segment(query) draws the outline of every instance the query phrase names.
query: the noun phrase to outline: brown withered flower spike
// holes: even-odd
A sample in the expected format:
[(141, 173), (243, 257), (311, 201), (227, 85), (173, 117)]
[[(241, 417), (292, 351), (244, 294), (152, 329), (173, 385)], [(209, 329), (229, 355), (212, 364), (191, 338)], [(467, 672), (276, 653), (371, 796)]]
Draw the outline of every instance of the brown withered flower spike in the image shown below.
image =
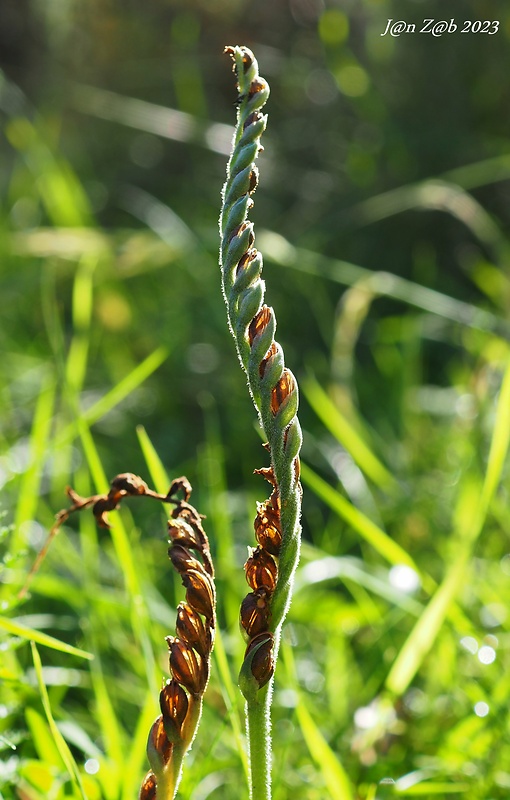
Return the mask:
[(175, 637), (168, 637), (170, 680), (166, 681), (160, 693), (159, 700), (161, 713), (150, 728), (147, 745), (147, 752), (150, 768), (142, 783), (138, 800), (168, 800), (175, 797), (182, 772), (182, 762), (193, 741), (201, 715), (203, 695), (209, 679), (211, 654), (214, 641), (216, 598), (214, 580), (214, 570), (207, 537), (202, 524), (203, 516), (189, 503), (192, 487), (185, 476), (173, 480), (167, 494), (160, 494), (150, 489), (142, 478), (132, 473), (121, 473), (112, 479), (108, 493), (82, 497), (69, 486), (66, 493), (73, 505), (59, 512), (45, 544), (39, 554), (20, 594), (25, 593), (33, 576), (41, 564), (51, 542), (63, 523), (73, 514), (91, 507), (98, 525), (109, 528), (108, 513), (117, 509), (125, 498), (143, 497), (174, 505), (168, 527), (170, 545), (168, 554), (186, 589), (186, 602), (179, 605)]
[[(184, 500), (176, 501), (172, 498), (175, 492), (169, 492), (166, 497), (177, 504), (168, 523), (169, 545), (168, 554), (186, 589), (186, 601), (178, 605), (175, 636), (166, 637), (169, 653), (169, 670), (173, 679), (167, 681), (160, 694), (160, 715), (151, 729), (147, 746), (147, 753), (151, 768), (140, 792), (140, 800), (151, 798), (166, 800), (175, 796), (182, 771), (182, 762), (194, 739), (201, 713), (203, 695), (209, 679), (211, 654), (214, 641), (216, 599), (214, 581), (214, 572), (207, 536), (202, 525), (203, 516), (188, 502), (192, 488), (184, 477), (173, 487), (184, 492)], [(146, 795), (144, 787), (147, 781), (152, 792), (151, 776), (155, 778), (155, 793)]]

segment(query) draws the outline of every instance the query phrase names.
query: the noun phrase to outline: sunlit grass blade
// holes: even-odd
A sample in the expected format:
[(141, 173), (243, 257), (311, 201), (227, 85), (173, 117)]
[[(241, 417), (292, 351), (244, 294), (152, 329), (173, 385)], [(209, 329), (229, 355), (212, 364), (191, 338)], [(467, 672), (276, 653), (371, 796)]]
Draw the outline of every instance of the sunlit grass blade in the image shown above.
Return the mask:
[(473, 787), (466, 783), (453, 783), (433, 781), (429, 781), (420, 783), (406, 789), (399, 789), (397, 781), (396, 790), (397, 796), (428, 796), (451, 794), (459, 794), (471, 791)]
[(25, 716), (28, 729), (30, 733), (35, 751), (41, 762), (52, 768), (62, 769), (62, 760), (54, 739), (52, 736), (47, 720), (39, 711), (29, 705), (25, 711)]
[(468, 562), (468, 554), (464, 552), (461, 556), (457, 556), (455, 563), (449, 570), (446, 577), (430, 601), (402, 647), (386, 679), (386, 687), (398, 697), (405, 692), (432, 646), (443, 623), (450, 607), (465, 579)]
[(193, 232), (168, 204), (163, 203), (154, 196), (136, 186), (124, 185), (120, 199), (120, 206), (141, 221), (172, 249), (176, 248), (182, 252), (189, 252), (196, 247), (199, 241)]
[(510, 176), (510, 157), (507, 155), (502, 155), (475, 162), (459, 167), (457, 167), (442, 174), (444, 179), (456, 184), (467, 190), (469, 190), (490, 184), (508, 180)]
[(78, 261), (83, 257), (106, 259), (103, 263), (113, 262), (117, 273), (121, 271), (123, 278), (167, 266), (182, 254), (182, 249), (163, 241), (150, 230), (127, 231), (117, 230), (111, 233), (99, 229), (87, 228), (64, 228), (60, 227), (42, 228), (11, 232), (6, 239), (11, 254), (22, 257), (31, 256), (44, 259), (55, 257), (71, 262)]
[(105, 758), (103, 767), (99, 774), (107, 800), (118, 800), (120, 787), (122, 783), (122, 766), (125, 760), (127, 743), (125, 735), (113, 705), (104, 679), (100, 654), (97, 652), (96, 657), (92, 663), (91, 677), (95, 703), (95, 713), (105, 750)]
[(185, 142), (193, 141), (215, 152), (225, 155), (230, 154), (232, 134), (231, 128), (223, 123), (209, 124), (186, 112), (165, 107), (102, 89), (77, 84), (72, 100), (74, 107), (84, 113), (89, 114), (176, 141)]
[(509, 360), (503, 379), (500, 391), (485, 477), (481, 498), (482, 502), (481, 519), (477, 520), (475, 529), (473, 533), (475, 537), (479, 535), (479, 528), (483, 525), (488, 508), (500, 481), (503, 468), (508, 452), (510, 437), (510, 362)]
[(304, 483), (340, 517), (351, 527), (386, 560), (393, 565), (406, 564), (419, 573), (418, 568), (411, 556), (399, 545), (394, 541), (380, 528), (305, 464), (302, 464), (301, 475)]
[(170, 478), (164, 465), (157, 451), (143, 426), (139, 425), (136, 430), (141, 449), (152, 481), (157, 492), (162, 494), (167, 492), (171, 482)]
[[(133, 626), (140, 646), (144, 656), (144, 661), (148, 682), (154, 694), (158, 694), (159, 690), (156, 679), (155, 660), (149, 634), (150, 627), (150, 620), (141, 585), (140, 569), (132, 550), (128, 535), (120, 514), (116, 513), (112, 517), (111, 537), (130, 601)], [(80, 418), (78, 422), (81, 441), (94, 484), (98, 492), (104, 492), (108, 487), (108, 481), (105, 473), (91, 433), (84, 420)]]
[(477, 507), (477, 513), (472, 514), (470, 527), (461, 532), (461, 541), (456, 553), (454, 563), (450, 565), (443, 581), (414, 627), (395, 660), (386, 680), (387, 689), (399, 696), (406, 690), (432, 646), (439, 632), (447, 614), (465, 580), (468, 570), (473, 546), (482, 531), (491, 500), (499, 483), (510, 440), (510, 361), (506, 369), (499, 397), (489, 453), (487, 468)]
[[(154, 372), (158, 369), (168, 356), (168, 350), (164, 347), (159, 347), (136, 367), (112, 389), (95, 403), (81, 413), (81, 421), (91, 427), (133, 392)], [(55, 446), (61, 446), (72, 440), (78, 432), (78, 420), (66, 427), (57, 438)]]
[(325, 556), (308, 562), (298, 568), (294, 590), (296, 595), (314, 584), (341, 579), (353, 582), (363, 587), (373, 594), (384, 599), (393, 605), (397, 606), (413, 616), (419, 617), (423, 609), (423, 605), (413, 598), (393, 587), (389, 581), (385, 581), (375, 575), (371, 574), (361, 560), (348, 557)]
[(11, 546), (13, 553), (21, 547), (22, 532), (20, 528), (25, 521), (33, 519), (37, 508), (43, 464), (46, 457), (53, 413), (55, 397), (55, 383), (53, 377), (46, 380), (41, 389), (38, 399), (30, 435), (30, 459), (28, 467), (22, 477), (14, 522), (14, 531), (11, 541)]
[(31, 641), (32, 654), (38, 685), (43, 706), (46, 716), (53, 738), (62, 760), (68, 771), (74, 784), (83, 800), (88, 800), (85, 792), (77, 765), (65, 740), (59, 730), (53, 717), (49, 698), (43, 678), (41, 660), (35, 642)]
[(326, 787), (332, 800), (355, 800), (348, 776), (336, 753), (332, 750), (307, 709), (300, 691), (296, 675), (292, 651), (291, 647), (285, 643), (282, 646), (282, 655), (288, 678), (289, 685), (297, 695), (296, 715), (302, 734), (311, 756), (322, 774)]
[(34, 641), (37, 643), (68, 654), (89, 660), (93, 659), (93, 654), (84, 650), (75, 647), (16, 621), (2, 616), (0, 619), (0, 628), (14, 635), (30, 641)]
[(9, 748), (14, 751), (16, 750), (16, 745), (9, 739), (3, 735), (0, 735), (0, 743), (5, 747)]
[(136, 367), (111, 390), (82, 414), (84, 421), (90, 426), (100, 419), (134, 391), (154, 372), (158, 369), (168, 356), (168, 352), (166, 348), (162, 346), (158, 348)]
[(377, 485), (381, 487), (390, 487), (395, 486), (395, 479), (382, 463), (374, 454), (350, 422), (335, 405), (321, 386), (313, 376), (309, 376), (306, 380), (302, 381), (302, 387), (304, 395), (319, 418), (341, 445), (346, 449), (363, 472)]
[[(10, 143), (21, 155), (33, 178), (33, 187), (37, 191), (50, 219), (55, 225), (70, 226), (90, 225), (94, 221), (88, 197), (79, 180), (68, 162), (55, 152), (40, 117), (35, 123), (24, 116), (12, 116), (5, 127), (5, 133)], [(24, 102), (28, 111), (28, 102)], [(6, 80), (3, 75), (1, 80)]]
[(98, 262), (97, 256), (87, 256), (82, 258), (76, 273), (73, 286), (73, 321), (74, 333), (70, 345), (66, 365), (66, 382), (76, 394), (76, 401), (83, 384), (86, 370), (89, 345), (89, 332), (92, 315), (93, 301), (93, 274)]

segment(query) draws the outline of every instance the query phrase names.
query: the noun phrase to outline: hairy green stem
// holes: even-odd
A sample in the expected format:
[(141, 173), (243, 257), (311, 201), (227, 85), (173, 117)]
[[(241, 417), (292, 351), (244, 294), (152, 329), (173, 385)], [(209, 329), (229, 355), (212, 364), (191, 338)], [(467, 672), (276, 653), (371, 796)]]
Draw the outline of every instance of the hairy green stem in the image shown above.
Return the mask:
[(246, 704), (246, 722), (248, 746), (250, 786), (250, 800), (271, 800), (271, 727), (270, 714), (272, 687), (272, 682), (258, 692), (256, 699)]

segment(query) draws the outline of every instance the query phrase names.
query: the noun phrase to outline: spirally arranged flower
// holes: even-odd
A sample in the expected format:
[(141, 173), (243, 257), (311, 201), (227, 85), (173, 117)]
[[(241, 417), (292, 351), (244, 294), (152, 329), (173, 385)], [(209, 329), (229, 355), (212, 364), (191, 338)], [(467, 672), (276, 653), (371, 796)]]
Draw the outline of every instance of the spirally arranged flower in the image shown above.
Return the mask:
[(262, 149), (260, 140), (268, 121), (262, 110), (269, 96), (269, 85), (259, 74), (257, 62), (252, 52), (245, 46), (229, 46), (224, 50), (232, 59), (238, 87), (237, 120), (222, 198), (222, 208), (219, 222), (221, 239), (220, 256), (222, 287), (229, 327), (235, 340), (238, 357), (248, 379), (248, 386), (266, 438), (271, 461), (270, 467), (258, 470), (273, 486), (270, 498), (256, 507), (255, 532), (258, 545), (251, 553), (245, 565), (246, 577), (251, 590), (242, 603), (240, 615), (241, 627), (248, 643), (239, 678), (239, 685), (245, 697), (250, 772), (249, 779), (251, 800), (269, 800), (271, 793), (270, 763), (271, 759), (270, 711), (272, 679), (277, 657), (281, 630), (291, 599), (293, 579), (299, 558), (301, 493), (299, 454), (302, 438), (298, 417), (298, 383), (284, 362), (283, 350), (275, 339), (276, 321), (273, 309), (264, 303), (265, 285), (261, 276), (263, 265), (262, 254), (256, 249), (254, 227), (248, 217), (259, 178), (255, 160)]
[[(282, 348), (275, 339), (276, 321), (273, 309), (264, 303), (265, 286), (261, 276), (263, 265), (262, 254), (256, 249), (254, 228), (248, 217), (258, 183), (258, 172), (255, 161), (262, 148), (260, 142), (268, 120), (261, 111), (269, 96), (269, 85), (259, 74), (257, 61), (249, 49), (243, 46), (224, 49), (232, 58), (238, 85), (238, 115), (231, 156), (228, 165), (220, 219), (222, 288), (227, 309), (228, 323), (235, 340), (238, 356), (248, 378), (249, 389), (267, 439), (271, 462), (270, 468), (255, 471), (268, 479), (273, 488), (270, 499), (258, 506), (255, 525), (258, 547), (250, 556), (245, 566), (247, 579), (252, 591), (244, 600), (241, 609), (241, 625), (249, 641), (245, 659), (259, 689), (269, 681), (274, 667), (274, 642), (289, 605), (293, 578), (299, 555), (301, 489), (299, 479), (299, 453), (302, 437), (297, 415), (298, 399), (297, 380), (285, 365)], [(245, 694), (251, 692), (249, 675), (242, 669), (240, 685)]]

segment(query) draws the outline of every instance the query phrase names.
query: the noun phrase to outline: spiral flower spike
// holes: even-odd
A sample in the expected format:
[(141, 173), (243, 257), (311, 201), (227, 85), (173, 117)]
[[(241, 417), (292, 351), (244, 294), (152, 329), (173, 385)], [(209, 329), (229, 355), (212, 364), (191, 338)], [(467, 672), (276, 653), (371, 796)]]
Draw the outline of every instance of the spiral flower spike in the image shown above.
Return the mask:
[(302, 435), (297, 415), (298, 403), (297, 380), (285, 365), (282, 347), (275, 341), (276, 321), (274, 310), (264, 303), (265, 285), (261, 276), (263, 265), (262, 254), (256, 249), (253, 225), (248, 219), (258, 181), (258, 172), (255, 161), (261, 149), (260, 139), (266, 127), (267, 117), (262, 110), (269, 96), (269, 85), (259, 74), (257, 62), (252, 52), (245, 46), (228, 46), (224, 51), (232, 57), (238, 87), (237, 120), (222, 198), (220, 221), (220, 262), (223, 294), (227, 309), (228, 324), (234, 338), (239, 359), (248, 379), (248, 387), (266, 437), (271, 458), (271, 467), (260, 471), (273, 485), (272, 498), (257, 507), (255, 530), (258, 547), (250, 556), (245, 566), (247, 580), (252, 590), (241, 605), (241, 623), (248, 645), (240, 675), (239, 684), (247, 702), (247, 723), (250, 754), (250, 797), (259, 800), (270, 799), (270, 708), (273, 674), (278, 650), (281, 628), (290, 603), (294, 573), (299, 559), (301, 494), (299, 460)]

